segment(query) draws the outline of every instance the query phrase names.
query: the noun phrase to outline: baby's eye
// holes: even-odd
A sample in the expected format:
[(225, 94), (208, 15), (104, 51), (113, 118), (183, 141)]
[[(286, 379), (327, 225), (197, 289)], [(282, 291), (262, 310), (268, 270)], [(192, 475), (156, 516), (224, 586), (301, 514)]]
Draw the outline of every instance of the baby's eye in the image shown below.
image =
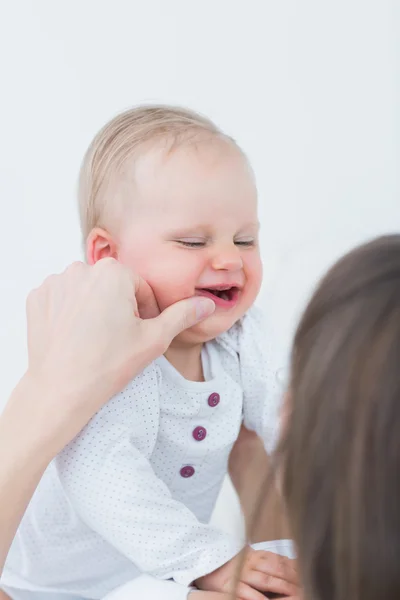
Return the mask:
[(256, 242), (254, 239), (243, 239), (241, 240), (235, 240), (235, 245), (245, 247), (255, 246)]
[(197, 248), (205, 247), (206, 243), (204, 240), (188, 239), (185, 239), (181, 240), (177, 240), (178, 243), (186, 247)]

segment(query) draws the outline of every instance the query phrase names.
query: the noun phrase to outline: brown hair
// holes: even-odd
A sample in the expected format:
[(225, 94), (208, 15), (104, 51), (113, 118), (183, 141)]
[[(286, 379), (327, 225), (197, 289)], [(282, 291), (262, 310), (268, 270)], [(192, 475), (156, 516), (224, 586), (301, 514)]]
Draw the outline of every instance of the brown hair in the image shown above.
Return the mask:
[(400, 596), (400, 235), (391, 235), (377, 239), (350, 252), (331, 269), (320, 284), (304, 313), (294, 338), (290, 387), (290, 414), (283, 436), (280, 454), (283, 470), (283, 489), (307, 600), (398, 600)]

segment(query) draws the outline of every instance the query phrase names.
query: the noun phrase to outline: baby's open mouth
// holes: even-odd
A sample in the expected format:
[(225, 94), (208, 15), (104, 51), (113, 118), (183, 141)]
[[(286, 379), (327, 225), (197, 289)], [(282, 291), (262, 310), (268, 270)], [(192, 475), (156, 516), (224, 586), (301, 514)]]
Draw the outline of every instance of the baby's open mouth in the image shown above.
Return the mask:
[(236, 299), (240, 290), (235, 285), (231, 287), (205, 288), (198, 288), (198, 292), (205, 294), (211, 297), (213, 296), (227, 302), (231, 302)]

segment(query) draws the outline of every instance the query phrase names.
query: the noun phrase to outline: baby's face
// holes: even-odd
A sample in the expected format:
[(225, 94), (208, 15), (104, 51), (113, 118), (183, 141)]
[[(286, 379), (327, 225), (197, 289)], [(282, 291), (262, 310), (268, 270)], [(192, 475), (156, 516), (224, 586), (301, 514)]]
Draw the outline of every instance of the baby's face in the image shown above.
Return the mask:
[(257, 193), (251, 170), (239, 150), (227, 142), (218, 140), (199, 145), (180, 147), (168, 155), (161, 149), (151, 150), (136, 163), (133, 182), (132, 214), (128, 215), (119, 239), (118, 258), (147, 281), (152, 288), (161, 310), (182, 299), (197, 295), (207, 296), (215, 300), (216, 310), (211, 317), (179, 336), (179, 341), (186, 343), (205, 342), (228, 330), (252, 305), (260, 289), (262, 273), (258, 242)]

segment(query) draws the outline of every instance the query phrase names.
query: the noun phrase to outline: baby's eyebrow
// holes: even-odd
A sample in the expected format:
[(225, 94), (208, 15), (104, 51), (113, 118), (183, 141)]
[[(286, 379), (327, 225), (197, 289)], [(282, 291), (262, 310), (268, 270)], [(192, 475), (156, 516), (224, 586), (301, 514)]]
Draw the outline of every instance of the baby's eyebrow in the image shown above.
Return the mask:
[(199, 226), (194, 227), (184, 228), (183, 227), (179, 229), (171, 230), (167, 233), (168, 236), (173, 238), (186, 237), (193, 235), (210, 235), (209, 227)]
[[(194, 236), (212, 237), (215, 232), (210, 227), (210, 225), (201, 225), (201, 224), (197, 226), (183, 227), (171, 230), (166, 233), (167, 237), (174, 239), (175, 238), (179, 239), (180, 238)], [(243, 233), (258, 233), (261, 224), (257, 221), (253, 221), (246, 224), (236, 231), (234, 235), (239, 235)]]
[(256, 221), (248, 223), (247, 224), (240, 228), (241, 229), (237, 232), (240, 233), (250, 230), (258, 232), (260, 228), (260, 224), (259, 221)]

